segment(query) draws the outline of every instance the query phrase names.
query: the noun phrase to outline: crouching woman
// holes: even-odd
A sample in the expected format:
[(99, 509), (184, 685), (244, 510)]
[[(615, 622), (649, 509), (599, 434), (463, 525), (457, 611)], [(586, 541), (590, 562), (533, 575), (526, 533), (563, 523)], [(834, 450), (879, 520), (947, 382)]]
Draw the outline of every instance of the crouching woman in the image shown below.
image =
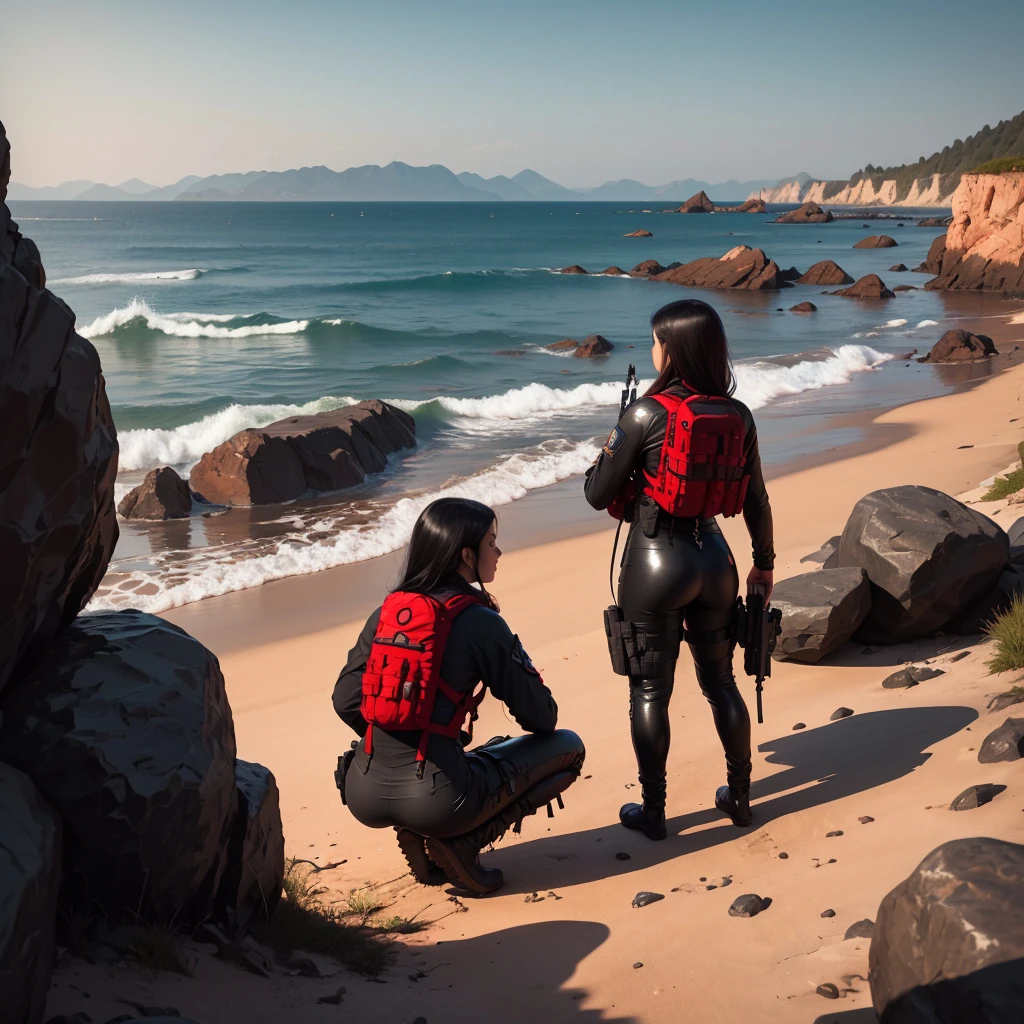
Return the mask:
[[(586, 753), (577, 734), (556, 727), (558, 706), (485, 587), (495, 578), (499, 556), (495, 514), (488, 506), (467, 499), (443, 498), (426, 507), (414, 526), (403, 580), (367, 621), (334, 688), (335, 711), (361, 738), (338, 771), (343, 798), (356, 819), (372, 828), (393, 827), (413, 875), (424, 884), (451, 883), (482, 896), (502, 885), (502, 871), (481, 865), (479, 852), (540, 807), (551, 803), (578, 777)], [(496, 738), (467, 750), (477, 707), (487, 691), (504, 703), (527, 736)]]

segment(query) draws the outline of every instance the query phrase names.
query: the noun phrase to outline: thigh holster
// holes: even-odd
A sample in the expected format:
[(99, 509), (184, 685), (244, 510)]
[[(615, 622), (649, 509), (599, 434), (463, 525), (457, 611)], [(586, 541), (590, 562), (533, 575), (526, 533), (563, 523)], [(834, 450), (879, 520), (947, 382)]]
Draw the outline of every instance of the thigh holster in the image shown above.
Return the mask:
[(664, 674), (673, 668), (678, 656), (679, 635), (677, 630), (653, 630), (648, 624), (631, 622), (624, 619), (620, 608), (614, 605), (608, 607), (604, 613), (605, 629), (613, 670), (618, 675), (638, 677), (652, 677)]

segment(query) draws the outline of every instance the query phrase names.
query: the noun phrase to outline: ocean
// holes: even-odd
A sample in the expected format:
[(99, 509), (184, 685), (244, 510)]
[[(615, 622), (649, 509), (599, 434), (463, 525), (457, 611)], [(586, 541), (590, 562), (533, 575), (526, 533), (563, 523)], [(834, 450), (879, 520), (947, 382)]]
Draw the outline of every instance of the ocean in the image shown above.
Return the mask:
[[(649, 316), (659, 305), (687, 295), (703, 297), (720, 311), (727, 330), (743, 401), (757, 411), (763, 461), (771, 466), (857, 441), (863, 432), (834, 417), (941, 394), (956, 383), (936, 368), (893, 359), (914, 346), (925, 351), (949, 325), (948, 299), (918, 290), (885, 302), (852, 301), (800, 285), (776, 293), (710, 292), (592, 272), (654, 258), (665, 264), (723, 253), (739, 243), (761, 248), (784, 269), (834, 258), (854, 279), (875, 271), (889, 284), (924, 285), (925, 275), (888, 272), (893, 263), (920, 264), (938, 230), (915, 227), (917, 218), (937, 211), (898, 210), (901, 219), (842, 220), (822, 225), (774, 225), (771, 214), (668, 215), (620, 203), (132, 203), (15, 202), (11, 213), (41, 249), (50, 287), (76, 311), (77, 329), (99, 349), (120, 442), (119, 498), (155, 466), (172, 465), (184, 476), (199, 457), (240, 429), (373, 397), (392, 402), (416, 417), (418, 446), (391, 458), (386, 471), (352, 490), (277, 506), (212, 512), (200, 505), (189, 520), (150, 524), (125, 522), (107, 578), (90, 607), (164, 609), (271, 580), (374, 557), (403, 546), (419, 510), (438, 494), (462, 494), (501, 507), (561, 483), (564, 502), (544, 504), (544, 516), (583, 500), (579, 480), (614, 423), (626, 365), (634, 361), (642, 379), (651, 379)], [(608, 359), (584, 360), (550, 353), (545, 344), (598, 333), (616, 346)], [(898, 248), (855, 250), (857, 239), (882, 232), (895, 236)], [(819, 306), (811, 316), (785, 312), (804, 299)], [(590, 276), (560, 275), (556, 268), (581, 263)], [(641, 227), (653, 232), (651, 239), (623, 237)]]

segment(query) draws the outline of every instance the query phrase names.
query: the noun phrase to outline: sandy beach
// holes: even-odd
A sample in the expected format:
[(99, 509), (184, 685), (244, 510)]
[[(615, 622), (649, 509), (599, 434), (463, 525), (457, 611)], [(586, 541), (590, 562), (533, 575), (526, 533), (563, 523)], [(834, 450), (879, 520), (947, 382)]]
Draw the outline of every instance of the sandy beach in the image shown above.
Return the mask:
[[(737, 830), (713, 809), (714, 789), (724, 781), (724, 762), (710, 716), (685, 655), (677, 670), (668, 789), (669, 839), (655, 844), (618, 826), (618, 807), (636, 796), (636, 770), (628, 735), (626, 682), (612, 673), (600, 619), (608, 594), (612, 522), (585, 514), (561, 538), (506, 554), (492, 589), (559, 702), (561, 723), (581, 733), (589, 750), (583, 778), (566, 793), (564, 812), (530, 818), (484, 857), (504, 870), (508, 884), (487, 900), (462, 899), (411, 882), (390, 832), (362, 828), (340, 804), (331, 774), (352, 737), (330, 709), (331, 686), (360, 627), (400, 564), (400, 554), (205, 601), (166, 613), (220, 656), (235, 720), (239, 756), (270, 766), (279, 781), (288, 854), (324, 866), (316, 880), (338, 896), (371, 884), (395, 914), (432, 922), (422, 933), (401, 938), (394, 966), (376, 981), (344, 971), (331, 979), (247, 975), (197, 949), (194, 977), (73, 961), (56, 972), (47, 1015), (87, 1008), (97, 1021), (125, 1010), (124, 1001), (170, 1006), (217, 1024), (333, 1021), (352, 1017), (404, 1024), (414, 1021), (740, 1021), (865, 1023), (874, 1020), (866, 981), (868, 939), (842, 939), (851, 923), (875, 916), (880, 899), (937, 845), (953, 838), (982, 835), (1020, 842), (1024, 833), (1024, 781), (1019, 764), (978, 765), (975, 750), (1006, 715), (987, 712), (986, 701), (1014, 681), (987, 675), (985, 645), (979, 637), (946, 636), (872, 651), (851, 644), (818, 666), (776, 663), (766, 688), (764, 725), (754, 727), (754, 828)], [(777, 581), (814, 567), (798, 561), (841, 529), (854, 503), (868, 491), (899, 484), (923, 484), (976, 502), (981, 481), (1012, 464), (1024, 432), (1024, 367), (1009, 368), (956, 393), (873, 416), (866, 445), (834, 453), (835, 461), (787, 468), (769, 482), (776, 529)], [(883, 690), (880, 680), (902, 662), (926, 659), (946, 673), (909, 690)], [(1024, 342), (1024, 315), (1010, 308), (985, 322), (1003, 353)], [(975, 783), (1002, 783), (1008, 788), (988, 806), (960, 814), (947, 810), (954, 795)], [(729, 917), (726, 908), (742, 892), (772, 898), (772, 907), (752, 921)], [(516, 731), (494, 699), (483, 704), (478, 737)], [(722, 524), (744, 574), (751, 554), (741, 521)], [(1020, 511), (1000, 500), (975, 506), (1007, 528)], [(630, 903), (641, 889), (663, 894), (665, 899), (638, 910)], [(814, 992), (825, 981), (843, 990), (831, 1003)], [(341, 1006), (317, 1002), (343, 985)], [(842, 705), (855, 715), (833, 724), (828, 718)], [(743, 677), (740, 687), (752, 704), (753, 682)]]

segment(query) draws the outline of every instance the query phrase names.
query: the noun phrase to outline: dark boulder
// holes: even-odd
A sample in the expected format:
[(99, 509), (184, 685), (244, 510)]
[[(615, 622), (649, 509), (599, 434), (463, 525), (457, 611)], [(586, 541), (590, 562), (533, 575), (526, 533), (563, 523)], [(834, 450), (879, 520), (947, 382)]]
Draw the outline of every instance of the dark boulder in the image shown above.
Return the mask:
[(662, 273), (666, 268), (655, 260), (645, 260), (638, 264), (629, 272), (630, 276), (637, 277), (650, 277)]
[(543, 346), (548, 350), (556, 352), (566, 352), (570, 353), (576, 350), (579, 346), (579, 342), (573, 339), (565, 339)]
[(653, 237), (653, 233), (644, 229), (638, 229), (638, 230), (625, 234), (624, 237)]
[(192, 507), (192, 497), (187, 483), (170, 466), (151, 470), (141, 484), (131, 490), (118, 505), (118, 512), (123, 518), (153, 520), (163, 520), (187, 517)]
[(885, 235), (876, 235), (872, 236), (868, 236), (858, 241), (852, 248), (859, 249), (887, 248), (899, 245), (891, 236)]
[(0, 434), (0, 561), (4, 581), (0, 591), (0, 687), (4, 687), (18, 663), (42, 652), (57, 633), (72, 620), (93, 595), (104, 574), (118, 535), (113, 495), (117, 464), (117, 443), (99, 360), (93, 345), (73, 332), (74, 316), (49, 292), (31, 287), (14, 267), (0, 265), (0, 408), (4, 424)]
[(606, 356), (614, 349), (614, 345), (603, 336), (595, 334), (587, 337), (575, 349), (571, 354), (576, 358), (594, 358)]
[(316, 492), (334, 491), (361, 483), (367, 474), (383, 471), (389, 454), (415, 445), (415, 425), (411, 416), (388, 404), (374, 400), (312, 415), (286, 418), (259, 429), (242, 430), (202, 457), (190, 473), (190, 488), (209, 502), (232, 505), (264, 504), (293, 500), (309, 490)]
[(977, 335), (961, 329), (951, 329), (943, 334), (927, 355), (921, 358), (919, 362), (936, 363), (967, 362), (988, 358), (998, 354), (992, 339), (983, 335)]
[(916, 485), (906, 485), (870, 492), (855, 505), (840, 540), (839, 558), (841, 566), (864, 568), (872, 584), (871, 610), (857, 637), (867, 642), (893, 643), (923, 637), (943, 627), (971, 601), (997, 581), (1007, 560), (1009, 547), (1006, 533), (993, 521), (940, 491)]
[(862, 298), (893, 298), (894, 294), (876, 274), (869, 274), (857, 280), (852, 286), (832, 292), (831, 294), (845, 297)]
[(182, 925), (205, 917), (222, 873), (237, 808), (234, 729), (217, 657), (183, 631), (153, 615), (132, 611), (83, 615), (51, 644), (45, 659), (4, 693), (0, 746), (6, 760), (28, 774), (64, 822), (64, 894), (71, 906), (88, 913), (96, 909), (112, 920), (172, 920)]
[(989, 763), (1020, 760), (1024, 755), (1024, 718), (1010, 718), (986, 737), (978, 753), (978, 762)]
[(820, 569), (780, 581), (772, 591), (772, 605), (782, 611), (782, 629), (773, 657), (809, 663), (816, 663), (846, 642), (860, 625), (868, 614), (871, 596), (870, 585), (864, 571), (859, 568)]
[(259, 764), (238, 760), (234, 766), (238, 792), (238, 813), (229, 849), (229, 861), (221, 883), (218, 901), (224, 911), (232, 916), (237, 926), (246, 927), (253, 919), (268, 919), (279, 901), (284, 879), (285, 864), (284, 843), (278, 786), (270, 770)]
[(946, 843), (929, 853), (918, 867), (881, 901), (869, 954), (869, 979), (874, 1008), (883, 1024), (1008, 1024), (1020, 1020), (1024, 999), (1024, 846), (989, 838), (968, 838)]
[(784, 270), (780, 270), (779, 274), (780, 280), (791, 282), (796, 281), (802, 276), (800, 271), (795, 266), (791, 266), (790, 268)]
[(914, 268), (915, 272), (931, 274), (936, 275), (940, 273), (942, 262), (946, 247), (946, 235), (944, 234), (935, 238), (930, 247), (926, 259), (918, 267)]
[(908, 271), (909, 268), (903, 263), (899, 263), (890, 267), (889, 270), (891, 272), (895, 272), (899, 273)]
[(790, 285), (783, 280), (779, 266), (767, 257), (763, 251), (745, 246), (738, 246), (721, 257), (704, 257), (654, 275), (652, 279), (690, 287), (718, 289), (776, 290)]
[(916, 226), (921, 227), (947, 227), (952, 221), (952, 217), (941, 218), (937, 217), (927, 217), (918, 221)]
[(949, 809), (957, 812), (980, 808), (991, 802), (994, 798), (1002, 793), (1007, 787), (1002, 784), (985, 783), (970, 786), (955, 797), (951, 803)]
[(715, 208), (713, 203), (705, 193), (701, 191), (687, 200), (678, 208), (678, 212), (683, 213), (708, 213), (713, 212)]
[(38, 1024), (43, 1018), (54, 957), (54, 930), (61, 873), (61, 826), (58, 818), (26, 775), (0, 762), (0, 932), (0, 1019), (17, 1024)]
[(797, 279), (797, 283), (820, 286), (850, 284), (855, 280), (832, 260), (824, 260), (812, 265), (807, 272)]
[(589, 272), (580, 265), (572, 265), (559, 269), (556, 273), (571, 275), (585, 275)]
[(944, 670), (931, 668), (927, 666), (907, 666), (892, 673), (882, 681), (882, 687), (888, 689), (906, 689), (917, 685), (922, 682), (935, 678), (944, 674)]
[(789, 311), (796, 313), (809, 313), (816, 312), (817, 308), (815, 304), (809, 301), (805, 301), (792, 306)]
[(782, 224), (797, 223), (826, 223), (834, 221), (833, 214), (829, 211), (825, 211), (814, 202), (807, 202), (795, 210), (790, 211), (779, 216), (774, 222)]

